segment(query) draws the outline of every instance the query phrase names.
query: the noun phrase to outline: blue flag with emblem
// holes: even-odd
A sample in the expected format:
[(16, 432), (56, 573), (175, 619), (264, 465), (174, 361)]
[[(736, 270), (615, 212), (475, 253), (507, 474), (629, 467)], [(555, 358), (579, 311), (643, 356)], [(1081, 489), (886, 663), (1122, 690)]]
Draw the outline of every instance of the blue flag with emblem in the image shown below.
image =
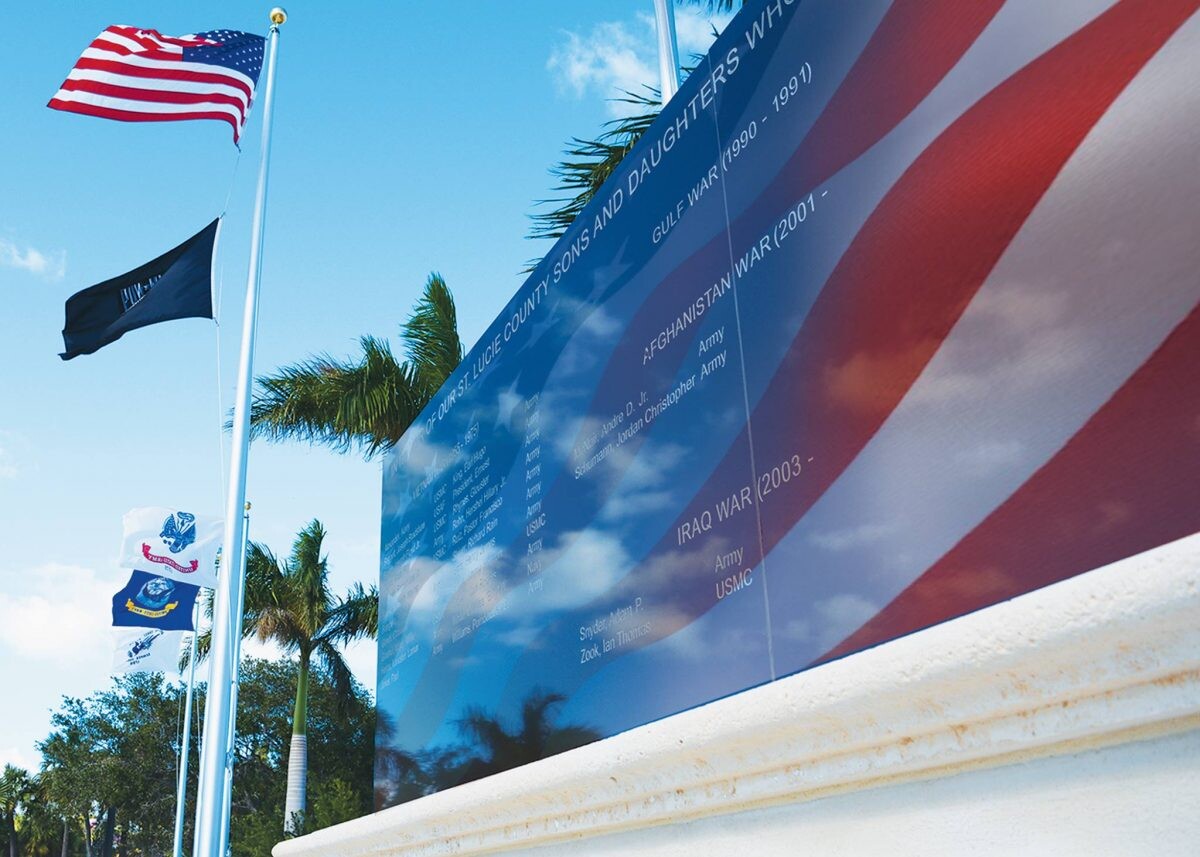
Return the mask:
[(112, 598), (113, 626), (149, 627), (164, 630), (194, 630), (192, 614), (199, 587), (142, 571), (134, 570), (127, 584)]

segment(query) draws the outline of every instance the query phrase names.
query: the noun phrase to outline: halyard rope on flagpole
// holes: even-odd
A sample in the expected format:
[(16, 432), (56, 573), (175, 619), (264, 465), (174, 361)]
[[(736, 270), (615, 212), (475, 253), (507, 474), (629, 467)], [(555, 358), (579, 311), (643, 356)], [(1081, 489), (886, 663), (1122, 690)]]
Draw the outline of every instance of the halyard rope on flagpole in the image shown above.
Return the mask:
[[(239, 686), (237, 678), (237, 670), (240, 665), (240, 656), (242, 636), (242, 618), (245, 600), (246, 570), (246, 563), (244, 559), (241, 577), (242, 582), (237, 594), (235, 613), (235, 632), (233, 639), (232, 661), (235, 666), (231, 675), (230, 689), (231, 699), (227, 745), (227, 752), (229, 760), (225, 775), (223, 799), (228, 810), (224, 815), (220, 843), (220, 854), (228, 854), (231, 823), (231, 802), (236, 726), (236, 715)], [(248, 539), (250, 505), (247, 501), (244, 514), (244, 522)]]
[(181, 857), (183, 842), (185, 814), (187, 775), (190, 749), (192, 709), (197, 651), (197, 639), (199, 628), (199, 598), (193, 608), (193, 629), (191, 637), (188, 677), (186, 683), (186, 695), (184, 705), (184, 720), (178, 768), (176, 813), (175, 818), (173, 846), (173, 857)]
[(245, 553), (244, 511), (249, 439), (249, 415), (253, 376), (254, 334), (257, 324), (258, 294), (262, 265), (263, 228), (270, 159), (271, 125), (279, 28), (287, 19), (286, 12), (278, 7), (271, 10), (262, 136), (262, 148), (253, 219), (237, 388), (234, 409), (228, 492), (226, 502), (223, 559), (227, 572), (219, 577), (214, 602), (209, 684), (202, 740), (193, 857), (219, 857), (222, 827), (229, 809), (224, 800), (224, 773), (229, 762), (227, 749), (230, 729), (231, 700), (230, 681), (236, 679), (236, 664), (231, 672), (229, 659), (233, 648), (235, 587), (240, 587)]
[[(222, 368), (220, 326), (220, 317), (224, 288), (224, 273), (226, 256), (222, 253), (220, 264), (216, 266), (217, 274), (216, 286), (213, 301), (213, 314), (216, 348), (216, 398), (218, 411), (217, 430), (219, 452), (218, 463), (220, 485), (221, 489), (220, 500), (224, 500), (226, 493), (225, 475), (224, 412), (222, 401)], [(235, 185), (242, 155), (241, 147), (239, 145), (228, 184), (226, 196), (218, 216), (223, 220), (227, 212)], [(221, 252), (218, 244), (216, 252)]]
[(219, 216), (223, 217), (227, 211), (234, 187), (242, 153), (239, 146), (228, 184), (227, 193), (220, 212)]

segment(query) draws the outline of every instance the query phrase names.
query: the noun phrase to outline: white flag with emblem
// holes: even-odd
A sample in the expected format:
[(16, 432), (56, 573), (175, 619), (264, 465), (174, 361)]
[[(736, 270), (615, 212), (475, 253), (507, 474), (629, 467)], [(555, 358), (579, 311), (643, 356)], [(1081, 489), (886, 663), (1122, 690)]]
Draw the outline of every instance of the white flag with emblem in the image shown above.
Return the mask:
[(134, 628), (117, 632), (113, 660), (112, 673), (117, 674), (140, 672), (160, 672), (173, 673), (178, 671), (180, 648), (185, 635), (184, 631), (166, 631), (144, 628)]
[(124, 534), (119, 563), (123, 567), (136, 569), (199, 586), (215, 588), (217, 557), (223, 536), (223, 521), (220, 517), (196, 515), (190, 512), (159, 507), (144, 507), (131, 510), (123, 516)]

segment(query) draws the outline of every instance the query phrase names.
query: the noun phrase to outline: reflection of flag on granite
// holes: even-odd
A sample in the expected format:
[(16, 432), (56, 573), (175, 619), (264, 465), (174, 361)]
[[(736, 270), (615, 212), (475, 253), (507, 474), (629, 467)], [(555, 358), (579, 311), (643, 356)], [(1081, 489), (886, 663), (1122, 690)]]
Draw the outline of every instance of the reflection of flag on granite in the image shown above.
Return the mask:
[(212, 263), (220, 221), (219, 217), (199, 232), (168, 252), (133, 270), (85, 289), (71, 296), (66, 303), (66, 317), (63, 333), (65, 351), (59, 355), (66, 361), (83, 354), (90, 354), (115, 341), (127, 332), (164, 321), (187, 318), (213, 318), (212, 295)]
[[(740, 41), (739, 72), (721, 84), (711, 111), (693, 111), (689, 99), (716, 80), (693, 75), (490, 330), (499, 332), (560, 259), (573, 262), (536, 322), (558, 326), (541, 341), (526, 330), (462, 398), (447, 384), (384, 466), (379, 708), (397, 728), (379, 742), (411, 754), (436, 745), (473, 706), (495, 717), (520, 717), (521, 700), (538, 687), (568, 698), (572, 714), (616, 732), (1051, 584), (1200, 531), (1200, 407), (1186, 391), (1200, 389), (1200, 245), (1194, 233), (1200, 139), (1191, 128), (1199, 109), (1200, 3), (897, 3), (849, 12), (850, 4), (791, 4), (760, 39), (751, 28), (776, 0), (749, 0), (709, 55), (712, 68)], [(460, 449), (476, 412), (497, 427), (477, 453), (527, 483), (502, 490), (523, 505), (488, 535), (504, 555), (486, 562), (444, 561), (467, 537), (455, 524), (431, 529), (438, 503), (473, 471), (428, 481), (418, 450)], [(662, 245), (634, 234), (661, 216), (648, 201), (682, 198), (713, 163), (728, 199), (693, 204)], [(620, 629), (629, 643), (591, 658), (571, 641), (626, 609), (635, 593), (647, 605), (643, 620)], [(627, 198), (618, 223), (590, 234), (586, 257), (570, 246), (655, 157), (654, 188)], [(537, 396), (544, 444), (490, 415)], [(777, 74), (803, 57), (820, 58), (813, 87), (792, 78), (792, 101)], [(704, 377), (708, 344), (730, 341), (732, 370)], [(644, 426), (621, 418), (635, 388), (647, 392)], [(693, 128), (663, 156), (663, 142), (685, 109)], [(704, 379), (697, 394), (674, 393), (693, 372)], [(634, 266), (620, 280), (602, 272), (622, 258)], [(554, 514), (532, 534), (535, 501)], [(602, 703), (617, 694), (633, 702), (618, 713)], [(491, 334), (462, 363), (474, 366)]]
[(163, 630), (193, 630), (192, 614), (195, 601), (199, 588), (193, 585), (177, 582), (164, 577), (135, 570), (131, 575), (129, 582), (113, 598), (113, 625), (152, 628)]
[(139, 628), (133, 630), (116, 632), (112, 671), (116, 674), (139, 672), (177, 672), (180, 646), (185, 634), (181, 631), (167, 631)]
[(223, 536), (223, 522), (219, 517), (198, 515), (190, 512), (162, 507), (142, 507), (130, 511), (123, 516), (123, 541), (118, 565), (149, 571), (167, 578), (197, 586), (216, 587), (216, 558)]

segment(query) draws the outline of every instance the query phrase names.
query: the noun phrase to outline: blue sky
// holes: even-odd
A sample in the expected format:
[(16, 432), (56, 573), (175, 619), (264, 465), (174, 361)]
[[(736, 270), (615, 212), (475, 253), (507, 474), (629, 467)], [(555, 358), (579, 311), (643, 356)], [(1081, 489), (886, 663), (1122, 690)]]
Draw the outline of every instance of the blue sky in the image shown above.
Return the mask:
[[(228, 440), (217, 428), (232, 399), (261, 116), (251, 116), (239, 158), (225, 123), (199, 122), (129, 125), (50, 111), (44, 106), (86, 44), (109, 23), (134, 24), (174, 35), (222, 27), (265, 33), (266, 3), (24, 3), (0, 5), (0, 27), (23, 35), (6, 46), (0, 116), (0, 443), (0, 761), (36, 767), (34, 743), (48, 732), (48, 715), (64, 694), (82, 695), (109, 684), (109, 599), (128, 576), (115, 566), (122, 513), (136, 505), (175, 505), (220, 515)], [(656, 82), (651, 0), (526, 0), (514, 3), (411, 4), (291, 2), (282, 37), (257, 360), (259, 373), (318, 352), (347, 355), (361, 333), (393, 336), (431, 270), (441, 271), (456, 294), (463, 337), (472, 343), (521, 282), (520, 269), (547, 246), (525, 240), (534, 200), (549, 196), (555, 180), (547, 172), (570, 137), (593, 134), (618, 108), (608, 100), (620, 89)], [(379, 464), (296, 445), (254, 445), (247, 492), (254, 505), (251, 537), (286, 552), (296, 531), (315, 516), (325, 522), (334, 588), (378, 580)], [(194, 319), (138, 331), (94, 355), (60, 362), (63, 301), (75, 291), (145, 262), (200, 230), (229, 200), (219, 255), (220, 327)], [(684, 55), (707, 47), (710, 22), (684, 7), (678, 25)], [(360, 644), (349, 655), (359, 679), (374, 686), (374, 644)]]

